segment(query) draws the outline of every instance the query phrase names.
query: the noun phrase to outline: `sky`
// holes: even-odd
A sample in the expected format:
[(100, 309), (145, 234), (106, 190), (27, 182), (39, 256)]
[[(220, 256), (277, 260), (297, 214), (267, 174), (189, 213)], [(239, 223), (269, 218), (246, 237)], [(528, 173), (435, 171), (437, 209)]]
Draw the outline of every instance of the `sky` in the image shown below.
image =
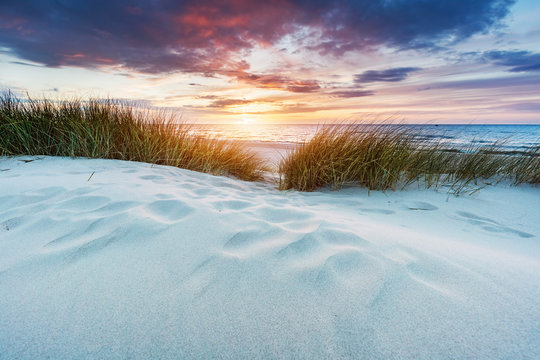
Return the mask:
[(315, 123), (394, 120), (407, 123), (483, 123), (540, 124), (540, 0), (228, 0), (132, 0), (0, 0), (0, 91), (10, 91), (22, 97), (57, 99), (76, 98), (112, 98), (126, 100), (146, 107), (172, 110), (185, 122), (212, 123)]

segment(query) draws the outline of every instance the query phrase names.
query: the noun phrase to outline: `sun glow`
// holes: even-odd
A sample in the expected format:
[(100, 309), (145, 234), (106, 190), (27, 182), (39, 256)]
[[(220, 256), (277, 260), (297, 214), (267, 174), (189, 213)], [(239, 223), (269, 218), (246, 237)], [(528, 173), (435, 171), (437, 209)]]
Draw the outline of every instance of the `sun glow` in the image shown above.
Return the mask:
[(241, 122), (239, 123), (244, 124), (252, 124), (256, 122), (256, 119), (248, 117), (244, 114), (242, 114)]

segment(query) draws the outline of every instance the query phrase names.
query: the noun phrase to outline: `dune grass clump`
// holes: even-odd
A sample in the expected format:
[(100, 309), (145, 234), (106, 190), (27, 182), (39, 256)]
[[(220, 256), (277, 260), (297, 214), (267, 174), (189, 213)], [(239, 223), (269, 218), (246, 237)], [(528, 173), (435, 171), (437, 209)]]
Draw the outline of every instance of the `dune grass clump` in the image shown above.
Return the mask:
[(358, 185), (374, 190), (394, 189), (416, 182), (428, 188), (446, 185), (457, 194), (472, 185), (477, 186), (480, 180), (489, 180), (495, 182), (507, 179), (515, 184), (524, 183), (539, 183), (540, 164), (539, 160), (540, 150), (536, 148), (518, 155), (506, 153), (503, 149), (503, 144), (497, 143), (485, 146), (472, 145), (464, 148), (449, 148), (434, 137), (430, 141), (410, 127), (391, 125), (368, 125), (355, 124), (344, 126), (326, 126), (321, 128), (312, 139), (302, 144), (281, 161), (279, 168), (281, 189), (295, 189), (303, 191), (312, 191), (318, 188), (328, 186), (338, 189), (345, 185)]
[(260, 178), (263, 167), (262, 161), (240, 144), (192, 136), (189, 125), (174, 123), (172, 117), (166, 114), (138, 108), (125, 102), (113, 100), (91, 100), (87, 101), (75, 100), (56, 102), (45, 100), (21, 100), (8, 93), (0, 98), (0, 156), (25, 155), (43, 155), (115, 159), (145, 162), (166, 165), (219, 175), (232, 175), (244, 180), (255, 180)]
[(324, 126), (316, 133), (312, 139), (302, 144), (280, 162), (280, 189), (295, 189), (303, 191), (312, 191), (320, 187), (327, 186), (338, 188), (347, 183), (356, 183), (372, 189), (384, 189), (392, 187), (400, 177), (410, 160), (411, 150), (409, 142), (404, 129), (397, 129), (393, 131), (387, 131), (381, 126), (371, 129), (366, 129), (356, 125), (343, 126)]
[(505, 172), (513, 179), (516, 184), (525, 183), (536, 184), (540, 184), (540, 145), (528, 149), (525, 153), (519, 156), (515, 156), (511, 158), (506, 165), (506, 169)]

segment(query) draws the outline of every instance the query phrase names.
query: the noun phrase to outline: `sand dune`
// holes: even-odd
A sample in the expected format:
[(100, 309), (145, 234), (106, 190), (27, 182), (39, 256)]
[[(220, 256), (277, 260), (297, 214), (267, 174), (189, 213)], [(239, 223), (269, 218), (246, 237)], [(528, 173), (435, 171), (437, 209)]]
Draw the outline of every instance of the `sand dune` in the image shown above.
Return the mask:
[(442, 191), (408, 189), (401, 192), (370, 192), (356, 188), (308, 193), (276, 191), (271, 184), (246, 182), (168, 167), (110, 160), (23, 157), (0, 160), (0, 359), (74, 358), (201, 358), (500, 359), (540, 359), (540, 220), (540, 190), (529, 186), (509, 187), (502, 185), (489, 187), (472, 196), (452, 197)]

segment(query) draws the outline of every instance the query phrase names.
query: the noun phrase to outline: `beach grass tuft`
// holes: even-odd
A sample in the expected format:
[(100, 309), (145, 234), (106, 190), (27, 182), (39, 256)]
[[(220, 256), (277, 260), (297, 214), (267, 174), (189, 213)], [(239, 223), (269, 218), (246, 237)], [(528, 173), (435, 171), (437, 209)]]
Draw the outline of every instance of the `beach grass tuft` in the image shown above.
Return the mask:
[(260, 159), (241, 144), (237, 143), (198, 137), (191, 134), (189, 125), (175, 122), (172, 115), (162, 112), (144, 109), (122, 101), (107, 99), (55, 101), (45, 100), (20, 99), (8, 92), (0, 98), (0, 156), (25, 155), (41, 155), (117, 159), (167, 165), (218, 175), (231, 175), (244, 180), (260, 180), (264, 164)]
[(279, 165), (280, 181), (280, 189), (294, 189), (302, 191), (312, 191), (321, 187), (330, 187), (337, 190), (345, 185), (363, 186), (373, 190), (381, 190), (402, 188), (414, 182), (427, 188), (434, 187), (447, 186), (456, 194), (471, 189), (476, 189), (487, 181), (494, 182), (509, 180), (515, 184), (526, 183), (539, 183), (540, 173), (540, 149), (536, 148), (517, 154), (505, 152), (501, 142), (487, 145), (471, 145), (459, 148), (449, 147), (442, 142), (439, 137), (427, 136), (410, 127), (384, 124), (380, 125), (351, 124), (346, 126), (327, 125), (321, 127), (315, 135), (284, 157)]

